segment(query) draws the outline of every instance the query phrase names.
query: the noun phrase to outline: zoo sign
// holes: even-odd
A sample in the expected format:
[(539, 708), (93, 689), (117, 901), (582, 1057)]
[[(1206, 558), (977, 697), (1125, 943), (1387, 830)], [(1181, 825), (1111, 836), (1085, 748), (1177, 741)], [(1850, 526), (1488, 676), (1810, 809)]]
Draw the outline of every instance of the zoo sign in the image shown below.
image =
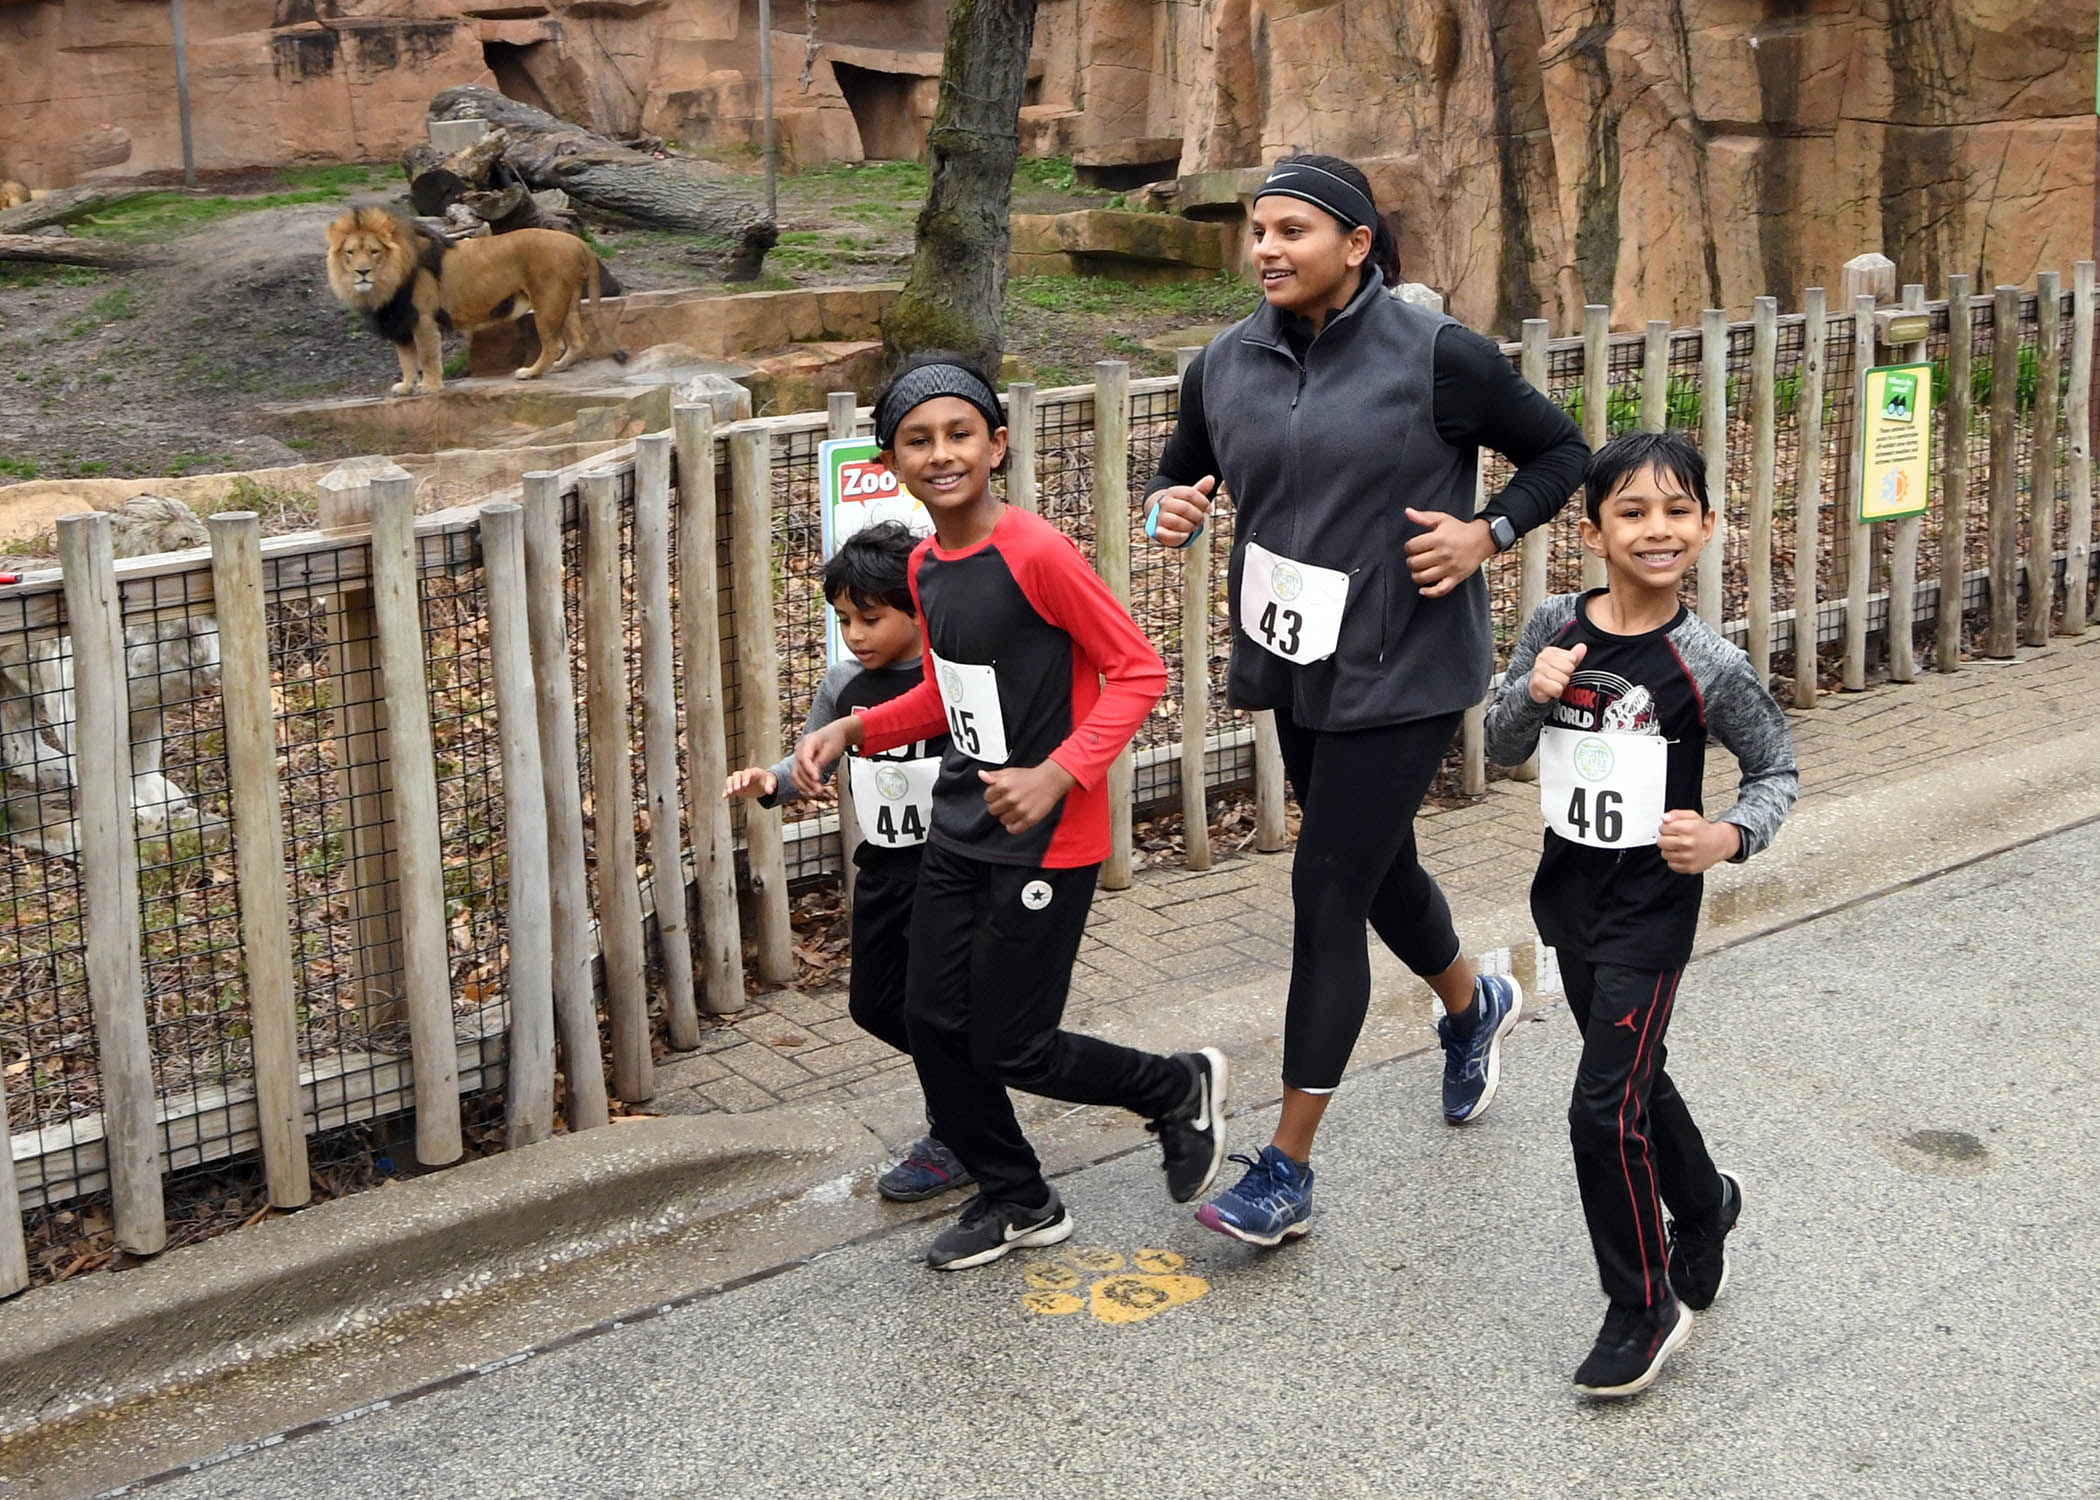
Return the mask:
[[(880, 461), (873, 438), (829, 439), (819, 445), (818, 464), (820, 483), (823, 557), (828, 560), (842, 541), (866, 527), (888, 520), (900, 520), (916, 534), (925, 534), (933, 528), (927, 511)], [(838, 632), (836, 614), (826, 607), (825, 628), (828, 665), (842, 661), (848, 656)]]

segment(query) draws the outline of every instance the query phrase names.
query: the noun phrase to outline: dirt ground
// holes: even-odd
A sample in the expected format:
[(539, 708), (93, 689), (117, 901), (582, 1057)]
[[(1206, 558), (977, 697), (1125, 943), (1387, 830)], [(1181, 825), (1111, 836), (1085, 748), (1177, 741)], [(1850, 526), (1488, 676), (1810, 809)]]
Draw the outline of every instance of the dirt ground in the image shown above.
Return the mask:
[[(0, 484), (31, 478), (191, 474), (292, 464), (341, 457), (313, 438), (275, 436), (257, 409), (262, 403), (384, 391), (397, 376), (395, 355), (332, 299), (323, 270), (324, 226), (349, 203), (381, 202), (406, 209), (399, 177), (379, 167), (329, 200), (263, 208), (248, 206), (297, 179), (256, 172), (206, 185), (201, 193), (224, 200), (203, 223), (177, 222), (154, 244), (163, 262), (127, 272), (0, 264)], [(909, 260), (913, 218), (924, 193), (924, 169), (911, 164), (880, 163), (781, 178), (781, 244), (769, 258), (760, 289), (902, 279)], [(1138, 339), (1190, 321), (1188, 298), (1170, 299), (1149, 319), (1098, 296), (1099, 310), (1040, 294), (1015, 312), (1010, 349), (1033, 371), (1074, 379), (1098, 357), (1132, 357), (1142, 374), (1170, 371), (1171, 357), (1138, 349)], [(593, 226), (593, 238), (627, 290), (724, 285), (709, 259), (676, 234)], [(1109, 195), (1078, 190), (1060, 164), (1026, 163), (1016, 185), (1016, 211), (1052, 212), (1107, 203)], [(141, 239), (141, 230), (90, 221), (72, 232)], [(1252, 301), (1226, 288), (1211, 288), (1208, 303)], [(0, 553), (13, 549), (0, 516)], [(459, 355), (464, 341), (451, 337), (447, 356)]]

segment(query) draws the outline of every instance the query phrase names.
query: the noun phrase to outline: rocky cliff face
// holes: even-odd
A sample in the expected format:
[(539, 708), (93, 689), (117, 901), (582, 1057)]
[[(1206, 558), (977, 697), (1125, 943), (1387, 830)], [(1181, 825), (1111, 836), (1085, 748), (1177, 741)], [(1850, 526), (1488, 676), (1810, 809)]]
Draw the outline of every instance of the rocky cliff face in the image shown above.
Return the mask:
[[(1790, 307), (1806, 284), (1835, 285), (1844, 259), (1877, 248), (1936, 293), (1949, 270), (2014, 281), (2093, 253), (2094, 17), (2089, 6), (2038, 6), (2027, 0), (1041, 0), (1022, 142), (1103, 172), (1194, 171), (1250, 164), (1301, 147), (1359, 158), (1400, 221), (1407, 273), (1444, 289), (1466, 320), (1507, 331), (1527, 315), (1573, 329), (1584, 301), (1610, 301), (1621, 325), (1775, 293)], [(421, 134), (424, 105), (442, 87), (480, 81), (615, 135), (662, 134), (705, 148), (754, 144), (760, 132), (756, 0), (186, 0), (197, 159), (204, 168), (390, 156)], [(169, 7), (160, 0), (0, 0), (0, 172), (43, 186), (180, 164)], [(916, 155), (933, 108), (946, 7), (942, 0), (817, 0), (811, 37), (804, 5), (775, 0), (772, 57), (781, 141), (793, 161)]]

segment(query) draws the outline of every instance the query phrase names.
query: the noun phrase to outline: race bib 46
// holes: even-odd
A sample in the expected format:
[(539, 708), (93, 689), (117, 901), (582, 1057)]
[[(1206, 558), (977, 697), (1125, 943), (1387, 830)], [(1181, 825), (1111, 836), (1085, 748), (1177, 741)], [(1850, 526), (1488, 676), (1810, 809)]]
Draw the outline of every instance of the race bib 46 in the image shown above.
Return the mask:
[(1540, 733), (1538, 766), (1542, 815), (1550, 828), (1562, 838), (1596, 848), (1623, 849), (1657, 844), (1666, 806), (1667, 741), (1656, 735), (1586, 731), (1550, 725)]

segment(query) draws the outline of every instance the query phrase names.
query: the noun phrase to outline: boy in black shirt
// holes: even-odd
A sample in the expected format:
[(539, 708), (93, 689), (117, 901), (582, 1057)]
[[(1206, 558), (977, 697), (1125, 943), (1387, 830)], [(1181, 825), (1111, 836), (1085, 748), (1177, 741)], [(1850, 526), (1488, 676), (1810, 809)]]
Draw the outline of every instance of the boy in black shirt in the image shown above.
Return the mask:
[[(910, 922), (931, 815), (932, 791), (948, 738), (939, 734), (870, 756), (848, 750), (845, 761), (863, 838), (852, 854), (857, 872), (851, 916), (850, 1016), (864, 1031), (909, 1056), (911, 1050), (904, 1015)], [(804, 736), (842, 717), (901, 696), (922, 681), (922, 631), (908, 579), (908, 564), (918, 540), (902, 523), (885, 520), (844, 539), (826, 563), (821, 579), (826, 598), (838, 616), (841, 638), (854, 659), (832, 667), (821, 681), (803, 728)], [(972, 1183), (972, 1175), (929, 1124), (929, 1131), (877, 1180), (878, 1191), (891, 1201), (917, 1202)], [(753, 798), (768, 808), (799, 800), (790, 756), (769, 770), (753, 765), (729, 776), (724, 798)]]
[[(1717, 1170), (1665, 1066), (1664, 1034), (1695, 933), (1705, 870), (1724, 860), (1742, 860), (1770, 843), (1798, 792), (1794, 755), (1784, 716), (1740, 650), (1678, 603), (1678, 586), (1713, 530), (1702, 454), (1681, 433), (1628, 433), (1595, 454), (1586, 473), (1582, 544), (1607, 562), (1607, 589), (1546, 600), (1523, 629), (1487, 719), (1487, 754), (1500, 764), (1519, 764), (1536, 749), (1546, 836), (1531, 901), (1537, 929), (1556, 952), (1583, 1048), (1569, 1116), (1583, 1206), (1610, 1309), (1574, 1384), (1586, 1395), (1613, 1399), (1645, 1390), (1727, 1278), (1725, 1239), (1741, 1212), (1742, 1189), (1733, 1174)], [(1702, 815), (1704, 756), (1709, 733), (1735, 755), (1742, 773), (1737, 803), (1713, 820)], [(1674, 1216), (1666, 1235), (1660, 1205)]]

